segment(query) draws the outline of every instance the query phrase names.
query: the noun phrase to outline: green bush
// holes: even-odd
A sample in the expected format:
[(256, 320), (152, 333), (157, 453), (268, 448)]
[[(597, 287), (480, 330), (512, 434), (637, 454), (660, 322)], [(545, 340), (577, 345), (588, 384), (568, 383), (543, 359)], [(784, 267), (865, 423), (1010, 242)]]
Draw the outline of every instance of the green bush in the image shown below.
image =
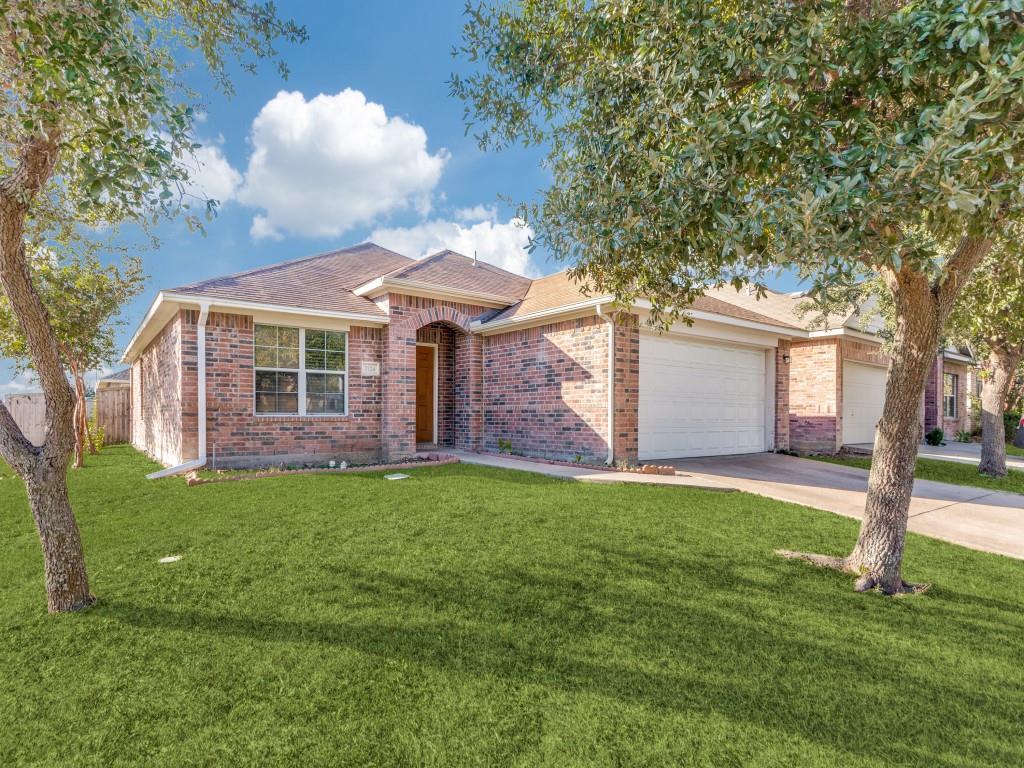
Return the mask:
[(956, 432), (955, 441), (960, 442), (967, 443), (972, 441), (972, 432), (965, 430), (960, 430)]
[(1016, 433), (1021, 414), (1017, 413), (1004, 412), (1004, 418), (1005, 438), (1008, 443), (1013, 441)]
[(925, 435), (925, 440), (928, 445), (937, 446), (943, 442), (944, 438), (944, 431), (940, 428), (934, 428)]
[(103, 427), (98, 422), (95, 418), (90, 420), (88, 425), (89, 433), (93, 447), (97, 452), (103, 449), (105, 442), (105, 436)]

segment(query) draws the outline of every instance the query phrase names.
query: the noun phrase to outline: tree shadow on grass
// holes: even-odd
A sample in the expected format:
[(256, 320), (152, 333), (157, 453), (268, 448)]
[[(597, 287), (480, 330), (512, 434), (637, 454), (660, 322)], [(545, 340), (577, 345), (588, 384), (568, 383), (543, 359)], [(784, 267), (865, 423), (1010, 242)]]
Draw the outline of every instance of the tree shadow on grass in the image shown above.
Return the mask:
[[(652, 551), (604, 546), (590, 550), (586, 573), (571, 572), (558, 562), (511, 567), (498, 563), (473, 571), (402, 574), (380, 569), (332, 566), (327, 573), (311, 573), (304, 595), (342, 589), (352, 596), (351, 618), (296, 618), (289, 614), (253, 616), (107, 600), (100, 613), (137, 628), (181, 631), (272, 643), (305, 643), (339, 648), (520, 686), (537, 684), (568, 695), (584, 692), (677, 715), (694, 714), (694, 728), (703, 714), (716, 713), (737, 724), (778, 732), (782, 741), (796, 736), (840, 753), (902, 764), (961, 765), (968, 746), (980, 761), (1013, 764), (1021, 760), (1019, 707), (1005, 697), (988, 701), (983, 728), (963, 721), (964, 708), (978, 705), (971, 677), (940, 673), (928, 662), (899, 656), (914, 642), (891, 636), (905, 626), (905, 618), (886, 610), (840, 613), (830, 581), (779, 561), (754, 579), (742, 570), (750, 565), (714, 556), (680, 557)], [(1014, 648), (988, 647), (980, 637), (977, 644), (996, 664), (1008, 664)], [(781, 592), (791, 598), (800, 617), (780, 616)], [(940, 631), (933, 616), (924, 618), (923, 633)]]

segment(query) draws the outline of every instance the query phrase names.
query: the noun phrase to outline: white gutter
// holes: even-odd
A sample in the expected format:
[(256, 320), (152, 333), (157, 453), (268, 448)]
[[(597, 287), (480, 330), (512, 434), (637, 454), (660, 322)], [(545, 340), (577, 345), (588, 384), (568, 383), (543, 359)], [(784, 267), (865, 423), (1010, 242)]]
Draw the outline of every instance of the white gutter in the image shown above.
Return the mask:
[(614, 317), (604, 312), (601, 304), (596, 304), (596, 315), (602, 318), (608, 325), (608, 354), (607, 437), (607, 457), (606, 462), (609, 466), (614, 464), (614, 404), (615, 382), (615, 324)]
[(158, 479), (201, 468), (207, 463), (207, 425), (206, 392), (206, 328), (210, 307), (209, 301), (201, 301), (197, 326), (197, 409), (198, 457), (193, 460), (146, 475), (147, 480)]
[(471, 324), (471, 331), (488, 334), (511, 328), (538, 320), (557, 316), (591, 308), (612, 301), (613, 297), (609, 296), (601, 296), (566, 305), (562, 305), (552, 308), (529, 313), (504, 320), (483, 322), (474, 320)]

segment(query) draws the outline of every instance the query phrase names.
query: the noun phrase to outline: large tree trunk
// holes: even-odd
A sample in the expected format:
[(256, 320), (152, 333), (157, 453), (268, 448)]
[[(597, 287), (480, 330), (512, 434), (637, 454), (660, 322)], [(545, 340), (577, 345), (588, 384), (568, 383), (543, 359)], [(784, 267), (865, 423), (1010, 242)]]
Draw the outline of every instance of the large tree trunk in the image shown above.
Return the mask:
[(1003, 477), (1007, 475), (1006, 458), (1006, 441), (1004, 415), (1007, 396), (1021, 358), (1021, 349), (994, 344), (989, 355), (990, 376), (984, 378), (981, 398), (982, 448), (979, 472), (995, 477)]
[(926, 280), (903, 280), (895, 298), (895, 330), (886, 385), (886, 396), (874, 446), (864, 517), (856, 545), (845, 561), (845, 569), (860, 575), (858, 590), (876, 586), (889, 595), (905, 590), (901, 568), (918, 448), (920, 402), (928, 374), (934, 365), (944, 318), (940, 318), (934, 295)]
[(5, 407), (0, 403), (0, 454), (25, 483), (30, 505), (40, 538), (44, 562), (47, 603), (50, 611), (79, 610), (95, 602), (88, 585), (83, 547), (67, 494), (66, 473), (74, 441), (74, 396), (65, 374), (63, 363), (47, 310), (33, 284), (25, 249), (24, 229), (31, 202), (53, 173), (58, 151), (58, 137), (56, 131), (32, 138), (23, 148), (18, 165), (0, 179), (0, 285), (25, 336), (33, 364), (43, 390), (46, 409), (46, 435), (43, 445), (37, 448), (27, 440)]
[(897, 272), (883, 269), (882, 273), (893, 296), (895, 327), (882, 416), (876, 436), (864, 515), (856, 544), (847, 558), (835, 557), (782, 550), (779, 554), (858, 575), (856, 590), (863, 591), (878, 587), (885, 595), (917, 591), (923, 588), (908, 584), (902, 579), (902, 564), (920, 432), (918, 416), (926, 378), (938, 351), (941, 332), (955, 300), (970, 273), (991, 247), (991, 241), (965, 237), (949, 260), (943, 279), (932, 286), (925, 275), (906, 267)]
[(52, 612), (75, 611), (88, 607), (96, 601), (90, 592), (81, 538), (68, 496), (65, 466), (51, 467), (41, 465), (26, 482), (30, 506), (43, 551), (45, 581), (48, 610)]

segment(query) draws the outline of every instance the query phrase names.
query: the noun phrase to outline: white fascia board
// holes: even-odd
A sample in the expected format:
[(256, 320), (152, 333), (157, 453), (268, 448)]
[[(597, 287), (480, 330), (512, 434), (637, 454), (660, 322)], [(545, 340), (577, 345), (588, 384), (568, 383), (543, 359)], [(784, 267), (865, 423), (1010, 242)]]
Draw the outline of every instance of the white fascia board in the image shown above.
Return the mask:
[(196, 294), (183, 294), (168, 292), (162, 292), (166, 299), (185, 306), (193, 306), (198, 308), (201, 303), (209, 303), (211, 311), (218, 311), (224, 309), (273, 312), (311, 317), (322, 317), (381, 326), (389, 324), (389, 318), (384, 316), (342, 311), (315, 309), (269, 303), (227, 299)]
[(521, 299), (489, 293), (455, 289), (443, 286), (398, 278), (381, 277), (359, 286), (352, 291), (355, 295), (371, 299), (376, 298), (386, 293), (392, 292), (465, 302), (470, 302), (497, 307), (506, 307), (517, 303)]
[(879, 336), (845, 327), (825, 330), (815, 330), (809, 332), (809, 338), (822, 338), (842, 336), (849, 337), (858, 340), (877, 344), (881, 344), (881, 340)]
[(572, 304), (525, 314), (517, 317), (504, 320), (487, 322), (475, 321), (471, 324), (471, 330), (486, 335), (502, 332), (522, 326), (535, 324), (539, 321), (552, 321), (563, 315), (571, 314), (581, 310), (593, 308), (599, 305), (611, 302), (614, 297), (608, 296), (589, 299)]
[(975, 361), (972, 357), (958, 353), (949, 351), (943, 351), (943, 358), (948, 360), (965, 363), (970, 365), (974, 365)]
[[(309, 318), (327, 318), (337, 321), (347, 321), (377, 327), (389, 324), (389, 317), (341, 311), (318, 310), (285, 305), (218, 298), (200, 295), (161, 291), (140, 324), (122, 355), (121, 362), (132, 363), (148, 342), (177, 310), (183, 308), (198, 309), (205, 304), (213, 311), (245, 312), (256, 313), (262, 312)], [(158, 322), (157, 328), (151, 327)]]
[[(704, 320), (712, 322), (771, 333), (782, 337), (801, 338), (807, 338), (809, 333), (805, 330), (744, 319), (717, 313), (691, 309), (686, 309), (683, 314), (698, 320)], [(652, 307), (651, 302), (645, 299), (641, 299), (634, 302), (634, 307), (645, 310), (650, 311)]]

